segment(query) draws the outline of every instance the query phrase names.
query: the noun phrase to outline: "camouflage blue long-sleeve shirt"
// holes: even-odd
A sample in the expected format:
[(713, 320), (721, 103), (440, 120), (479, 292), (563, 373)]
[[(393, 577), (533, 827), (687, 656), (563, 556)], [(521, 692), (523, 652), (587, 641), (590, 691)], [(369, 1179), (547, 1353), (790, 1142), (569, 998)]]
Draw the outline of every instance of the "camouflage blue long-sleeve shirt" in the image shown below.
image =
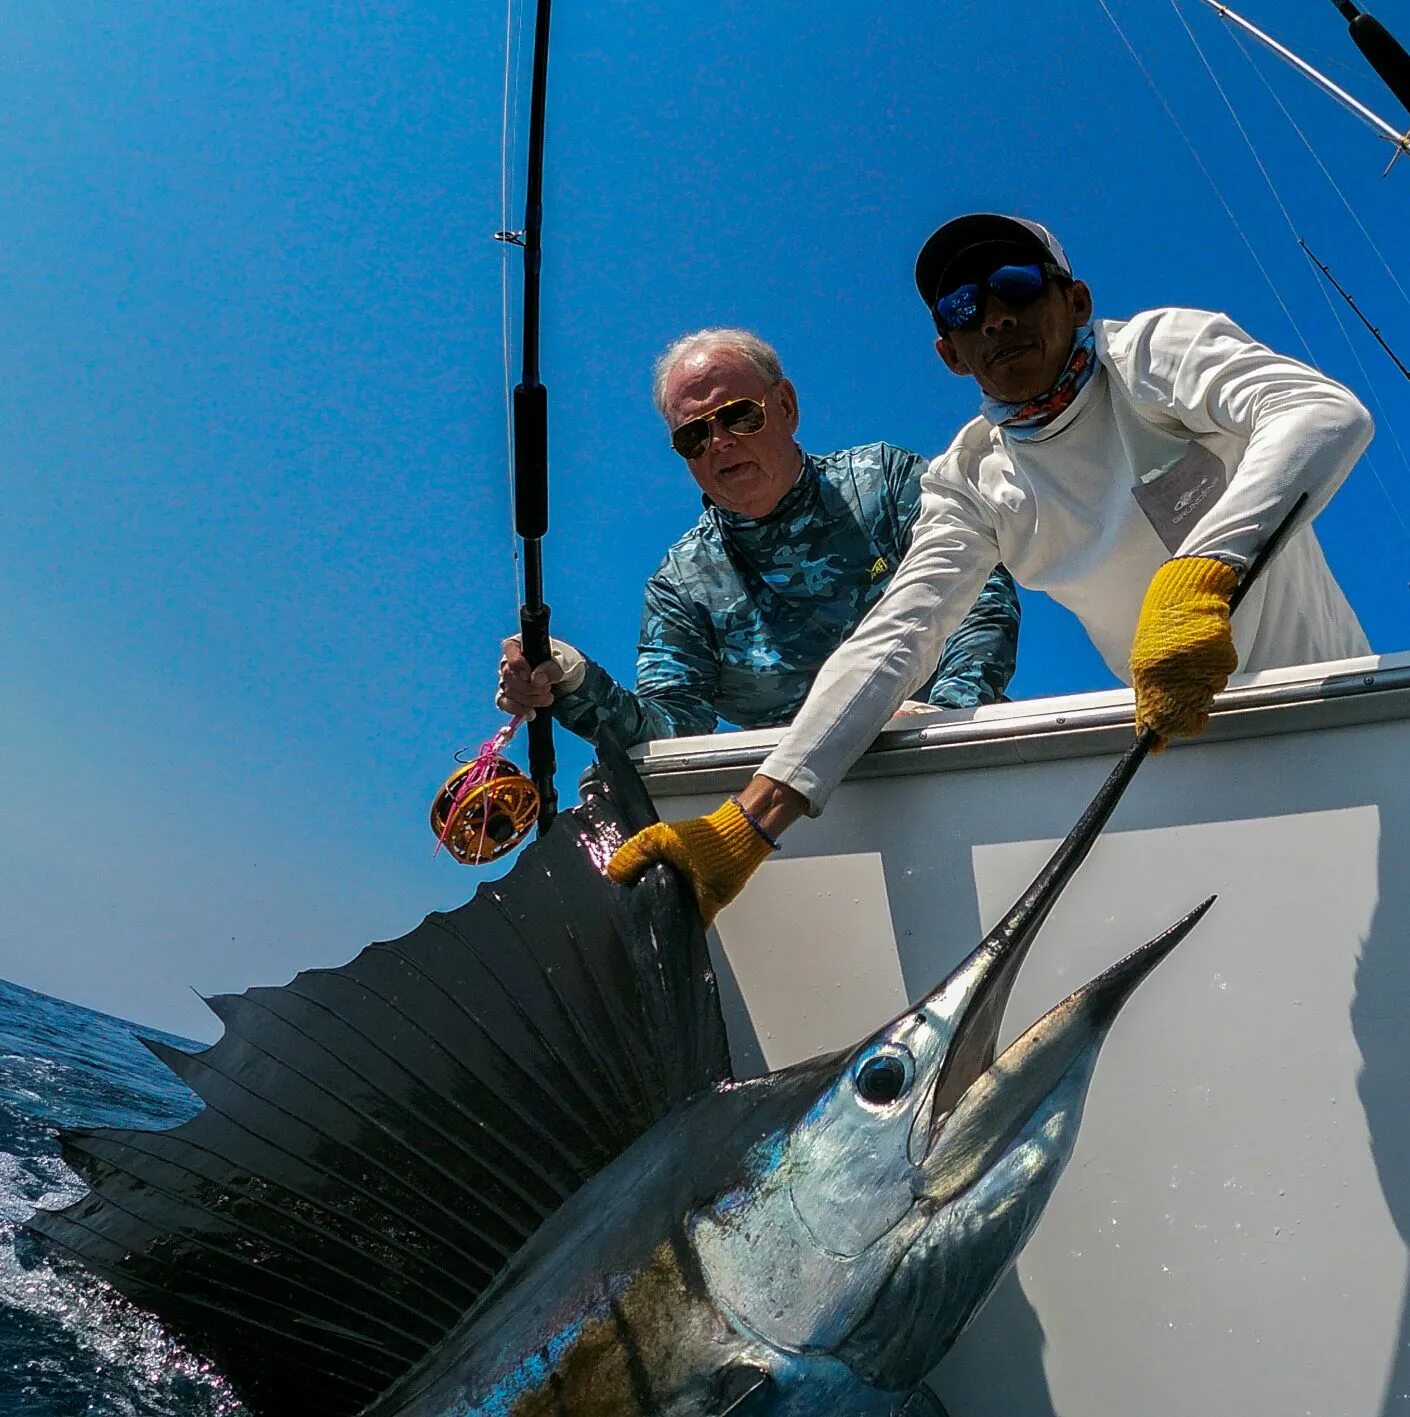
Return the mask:
[[(819, 668), (883, 594), (909, 543), (918, 511), (924, 458), (883, 442), (817, 456), (805, 454), (800, 479), (768, 517), (749, 519), (708, 504), (696, 526), (675, 544), (646, 585), (635, 692), (627, 690), (590, 659), (581, 687), (556, 699), (553, 715), (573, 732), (592, 740), (603, 726), (627, 746), (650, 739), (709, 733), (721, 719), (745, 728), (787, 724), (801, 706)], [(1000, 700), (1014, 671), (1020, 618), (1016, 588), (1004, 567), (997, 567), (962, 624), (946, 642), (934, 673), (915, 696), (942, 708), (963, 708)]]

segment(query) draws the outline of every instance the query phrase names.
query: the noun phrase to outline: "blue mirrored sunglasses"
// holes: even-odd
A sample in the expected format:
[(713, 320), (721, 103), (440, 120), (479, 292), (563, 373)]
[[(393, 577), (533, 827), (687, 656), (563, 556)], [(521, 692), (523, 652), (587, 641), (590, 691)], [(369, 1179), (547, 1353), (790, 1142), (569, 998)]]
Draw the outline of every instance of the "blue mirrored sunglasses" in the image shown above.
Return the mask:
[(1007, 304), (1020, 307), (1030, 304), (1042, 294), (1049, 277), (1049, 268), (1041, 264), (1002, 266), (990, 274), (984, 282), (964, 284), (937, 298), (932, 307), (939, 328), (945, 332), (975, 328), (982, 320), (986, 292), (996, 295)]

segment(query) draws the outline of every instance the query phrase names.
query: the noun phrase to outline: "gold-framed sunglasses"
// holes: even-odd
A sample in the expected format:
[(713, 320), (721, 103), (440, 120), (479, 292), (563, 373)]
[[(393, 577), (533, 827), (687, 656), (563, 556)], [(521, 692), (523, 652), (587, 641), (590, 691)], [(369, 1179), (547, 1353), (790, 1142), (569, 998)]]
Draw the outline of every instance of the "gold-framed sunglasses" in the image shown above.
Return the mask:
[(724, 432), (732, 435), (747, 436), (758, 434), (767, 424), (767, 410), (764, 402), (747, 398), (738, 398), (725, 403), (703, 415), (689, 420), (670, 431), (671, 446), (683, 458), (689, 461), (701, 457), (707, 450), (711, 441), (711, 424), (717, 421)]

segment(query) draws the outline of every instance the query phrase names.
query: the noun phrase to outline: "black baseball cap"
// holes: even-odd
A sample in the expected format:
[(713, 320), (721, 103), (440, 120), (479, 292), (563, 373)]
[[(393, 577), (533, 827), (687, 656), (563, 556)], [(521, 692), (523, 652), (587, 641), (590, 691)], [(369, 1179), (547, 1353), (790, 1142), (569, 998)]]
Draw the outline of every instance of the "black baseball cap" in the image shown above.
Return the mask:
[(1046, 227), (1026, 219), (994, 213), (970, 213), (945, 222), (927, 239), (917, 258), (915, 273), (916, 287), (929, 310), (940, 295), (969, 280), (981, 279), (997, 267), (992, 264), (986, 272), (981, 266), (997, 258), (997, 264), (1051, 263), (1071, 278), (1071, 266), (1063, 247)]

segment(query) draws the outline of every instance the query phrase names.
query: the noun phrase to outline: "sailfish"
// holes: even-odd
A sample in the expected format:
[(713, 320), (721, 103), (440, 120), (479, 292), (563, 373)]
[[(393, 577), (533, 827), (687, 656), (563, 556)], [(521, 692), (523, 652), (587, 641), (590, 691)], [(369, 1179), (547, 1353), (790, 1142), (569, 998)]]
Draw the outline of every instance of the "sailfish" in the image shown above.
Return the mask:
[(1098, 1051), (1123, 1001), (1201, 917), (1211, 901), (1062, 1001), (996, 1057), (997, 1034), (1017, 972), (1044, 919), (1098, 836), (1142, 756), (1128, 753), (1031, 887), (943, 983), (855, 1046), (747, 1081), (734, 1078), (704, 931), (688, 887), (664, 865), (630, 889), (611, 885), (602, 870), (614, 848), (656, 816), (630, 762), (606, 748), (580, 803), (469, 902), (337, 968), (300, 973), (289, 985), (209, 1000), (226, 1031), (203, 1053), (148, 1044), (204, 1101), (203, 1111), (172, 1131), (92, 1130), (65, 1133), (63, 1153), (92, 1189), (73, 1205), (30, 1221), (63, 1263), (75, 1259), (150, 1311), (221, 1369), (258, 1417), (794, 1417), (917, 1417), (945, 1410), (925, 1380), (1020, 1253), (1072, 1151)]

